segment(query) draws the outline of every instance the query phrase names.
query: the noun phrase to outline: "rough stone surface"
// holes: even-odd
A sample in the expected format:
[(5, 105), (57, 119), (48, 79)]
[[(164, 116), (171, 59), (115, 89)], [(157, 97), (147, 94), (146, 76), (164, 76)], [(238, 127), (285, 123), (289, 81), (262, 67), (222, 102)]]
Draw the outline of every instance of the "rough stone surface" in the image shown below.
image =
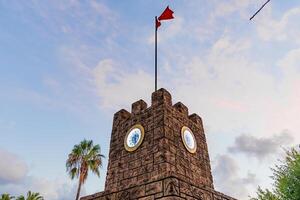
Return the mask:
[[(202, 121), (200, 117), (196, 114), (188, 115), (188, 108), (180, 102), (172, 106), (172, 99), (170, 93), (164, 89), (160, 89), (152, 94), (152, 99), (151, 106), (147, 109), (147, 104), (142, 100), (133, 103), (131, 113), (123, 109), (115, 113), (113, 123), (110, 147), (109, 160), (104, 192), (98, 193), (81, 198), (83, 200), (154, 200), (158, 199), (165, 200), (179, 200), (183, 199), (188, 200), (234, 200), (234, 198), (229, 197), (214, 190), (209, 157)], [(145, 136), (143, 142), (139, 148), (132, 152), (128, 152), (124, 147), (124, 139), (128, 130), (135, 124), (141, 124), (145, 130)], [(196, 139), (197, 147), (197, 151), (193, 154), (188, 152), (185, 148), (181, 138), (181, 127), (188, 126), (193, 132)]]

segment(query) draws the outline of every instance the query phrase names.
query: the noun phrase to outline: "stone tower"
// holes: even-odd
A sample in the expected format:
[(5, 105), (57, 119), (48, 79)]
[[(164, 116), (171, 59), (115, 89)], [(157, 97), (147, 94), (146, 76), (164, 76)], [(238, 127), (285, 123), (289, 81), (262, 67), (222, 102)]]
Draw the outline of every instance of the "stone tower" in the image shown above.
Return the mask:
[(131, 113), (123, 109), (114, 114), (110, 147), (109, 160), (105, 185), (105, 191), (81, 198), (83, 200), (174, 200), (235, 200), (230, 197), (215, 191), (214, 188), (207, 145), (201, 118), (196, 114), (189, 115), (188, 108), (180, 102), (173, 105), (170, 93), (164, 89), (160, 89), (152, 94), (152, 99), (150, 108), (142, 99), (133, 103)]

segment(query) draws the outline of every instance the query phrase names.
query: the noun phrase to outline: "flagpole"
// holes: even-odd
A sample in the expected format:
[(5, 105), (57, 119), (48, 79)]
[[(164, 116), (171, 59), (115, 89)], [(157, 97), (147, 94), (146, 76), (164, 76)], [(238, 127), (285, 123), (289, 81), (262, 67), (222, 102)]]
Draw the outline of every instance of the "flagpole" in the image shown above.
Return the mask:
[(158, 29), (156, 24), (157, 20), (157, 16), (155, 16), (155, 24), (154, 22), (155, 26), (155, 91), (157, 91), (157, 29)]

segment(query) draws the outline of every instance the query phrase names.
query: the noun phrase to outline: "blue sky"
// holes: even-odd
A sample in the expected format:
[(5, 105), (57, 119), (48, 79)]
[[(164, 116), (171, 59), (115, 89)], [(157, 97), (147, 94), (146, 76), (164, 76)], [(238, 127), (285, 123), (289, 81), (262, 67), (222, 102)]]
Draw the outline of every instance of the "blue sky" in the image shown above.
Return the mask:
[[(153, 87), (153, 50), (154, 16), (160, 14), (168, 4), (174, 12), (175, 20), (163, 22), (159, 30), (158, 64), (159, 68), (159, 86), (167, 89), (173, 94), (173, 103), (180, 101), (189, 107), (190, 113), (195, 112), (201, 116), (204, 122), (213, 169), (216, 189), (242, 199), (254, 194), (255, 189), (258, 185), (269, 186), (270, 167), (276, 163), (276, 159), (282, 156), (282, 147), (289, 147), (299, 143), (300, 83), (300, 39), (300, 4), (298, 0), (283, 1), (273, 0), (250, 22), (250, 17), (264, 1), (256, 0), (168, 1), (101, 1), (79, 1), (75, 0), (53, 1), (0, 1), (0, 146), (0, 155), (8, 161), (0, 163), (0, 193), (7, 192), (19, 194), (29, 190), (39, 191), (48, 199), (73, 199), (73, 193), (77, 186), (76, 181), (71, 182), (65, 172), (65, 162), (67, 155), (74, 145), (84, 138), (91, 139), (100, 144), (104, 155), (108, 156), (109, 144), (113, 113), (122, 108), (130, 109), (132, 103), (139, 99), (149, 101)], [(91, 175), (84, 188), (84, 193), (89, 194), (102, 190), (105, 179), (107, 159), (105, 160), (100, 179)]]

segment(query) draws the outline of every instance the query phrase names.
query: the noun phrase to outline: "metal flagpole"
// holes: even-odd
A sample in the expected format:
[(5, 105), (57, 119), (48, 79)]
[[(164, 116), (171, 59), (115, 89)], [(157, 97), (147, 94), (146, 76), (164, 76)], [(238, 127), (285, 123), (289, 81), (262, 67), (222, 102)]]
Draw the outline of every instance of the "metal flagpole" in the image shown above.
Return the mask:
[(155, 26), (155, 91), (157, 91), (157, 30), (158, 28), (156, 22), (157, 24), (157, 15), (155, 18), (155, 24), (154, 22)]

